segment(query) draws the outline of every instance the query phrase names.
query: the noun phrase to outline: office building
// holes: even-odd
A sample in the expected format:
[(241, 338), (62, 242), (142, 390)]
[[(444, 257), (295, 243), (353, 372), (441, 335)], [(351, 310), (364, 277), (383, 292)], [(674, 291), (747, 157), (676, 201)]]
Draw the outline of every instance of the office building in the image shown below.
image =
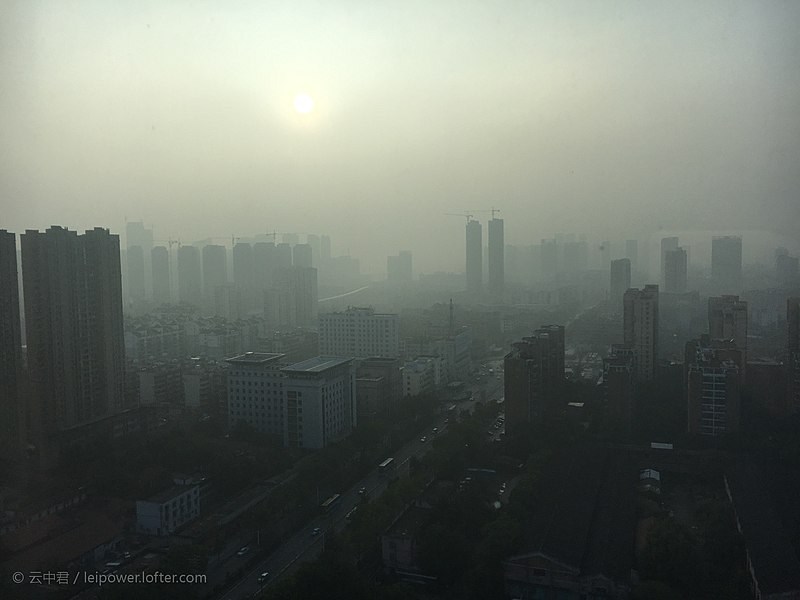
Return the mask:
[(612, 260), (610, 267), (610, 280), (609, 307), (612, 313), (621, 314), (623, 306), (623, 297), (625, 293), (631, 286), (631, 264), (629, 259), (623, 258), (624, 259)]
[(685, 360), (688, 412), (688, 432), (714, 436), (739, 431), (741, 371), (744, 358), (742, 352), (733, 341), (712, 339), (708, 335), (686, 343)]
[[(99, 420), (122, 410), (124, 395), (124, 351), (119, 238), (105, 229), (96, 228), (81, 235), (60, 227), (51, 227), (44, 233), (30, 230), (21, 236), (26, 324), (28, 368), (36, 400), (31, 416), (36, 436), (44, 442), (52, 442), (58, 433)], [(42, 451), (58, 450), (52, 446)]]
[(227, 252), (225, 246), (212, 244), (204, 246), (202, 250), (202, 260), (203, 288), (206, 310), (213, 311), (216, 288), (228, 284), (227, 269)]
[(506, 430), (509, 435), (517, 435), (525, 430), (525, 425), (531, 423), (539, 423), (548, 418), (557, 415), (562, 407), (562, 392), (564, 383), (565, 346), (563, 326), (550, 325), (542, 327), (532, 335), (512, 344), (513, 350), (504, 357), (504, 381), (506, 424)]
[(685, 293), (687, 288), (688, 257), (685, 249), (680, 247), (667, 251), (664, 258), (664, 278), (665, 292), (670, 293)]
[(711, 262), (712, 280), (717, 293), (728, 294), (740, 293), (742, 284), (742, 238), (738, 236), (722, 236), (712, 238), (712, 251)]
[(126, 255), (127, 268), (126, 273), (127, 274), (126, 289), (128, 298), (134, 301), (140, 301), (144, 299), (146, 291), (145, 280), (145, 268), (144, 249), (139, 245), (128, 247)]
[(400, 364), (398, 359), (390, 358), (371, 357), (359, 361), (356, 370), (356, 386), (358, 402), (358, 423), (367, 423), (390, 418), (402, 396), (403, 392)]
[(308, 244), (296, 244), (292, 249), (292, 263), (294, 267), (309, 268), (313, 268), (313, 254), (312, 247)]
[(800, 297), (794, 297), (787, 300), (787, 360), (788, 410), (796, 412), (800, 412)]
[(182, 246), (178, 248), (177, 257), (179, 302), (193, 304), (199, 307), (201, 298), (201, 269), (200, 252), (198, 248), (193, 246)]
[(503, 219), (493, 218), (488, 222), (488, 277), (489, 291), (497, 297), (502, 297), (504, 289), (505, 276), (504, 269), (504, 223)]
[(377, 313), (371, 308), (350, 307), (345, 311), (319, 314), (319, 335), (320, 353), (324, 355), (362, 358), (371, 357), (398, 358), (400, 353), (399, 324), (399, 315)]
[(412, 281), (413, 277), (412, 264), (412, 253), (409, 251), (402, 251), (396, 256), (387, 256), (387, 280), (395, 282), (405, 282)]
[(666, 266), (666, 257), (667, 253), (676, 249), (679, 247), (679, 237), (666, 237), (661, 239), (660, 270), (660, 275), (661, 287), (665, 286)]
[(19, 291), (19, 277), (17, 263), (16, 234), (0, 229), (0, 453), (13, 452), (18, 449), (21, 441), (20, 434), (20, 411), (22, 367), (22, 348)]
[(646, 285), (644, 289), (630, 289), (625, 292), (623, 300), (623, 342), (632, 348), (635, 365), (635, 370), (637, 381), (650, 381), (655, 378), (658, 353), (659, 306), (659, 285)]
[(483, 263), (482, 258), (483, 247), (482, 244), (482, 227), (479, 221), (468, 220), (466, 227), (466, 290), (472, 292), (482, 292)]
[(284, 376), (280, 369), (286, 366), (285, 355), (277, 353), (246, 352), (248, 353), (225, 360), (229, 366), (227, 373), (228, 423), (230, 428), (236, 428), (238, 423), (245, 423), (257, 432), (278, 436), (283, 440), (285, 426), (285, 403)]
[(357, 424), (357, 403), (354, 365), (352, 359), (320, 356), (283, 368), (286, 403), (286, 420), (284, 442), (286, 446), (313, 449), (322, 448), (349, 435)]
[(737, 295), (724, 295), (719, 297), (709, 297), (708, 302), (708, 314), (709, 334), (711, 339), (724, 340), (732, 340), (742, 352), (742, 361), (740, 367), (743, 382), (746, 376), (748, 321), (748, 303), (739, 299)]
[(168, 303), (171, 301), (170, 262), (170, 256), (167, 248), (163, 246), (157, 246), (152, 249), (151, 254), (152, 283), (153, 297), (154, 302), (159, 303)]

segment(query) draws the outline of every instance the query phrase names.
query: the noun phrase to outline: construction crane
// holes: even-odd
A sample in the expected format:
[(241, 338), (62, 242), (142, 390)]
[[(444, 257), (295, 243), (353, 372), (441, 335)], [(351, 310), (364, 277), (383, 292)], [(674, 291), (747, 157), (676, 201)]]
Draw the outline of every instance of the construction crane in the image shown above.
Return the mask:
[(490, 212), (493, 220), (495, 217), (495, 213), (500, 213), (501, 211), (500, 209), (496, 209), (493, 207), (490, 209), (481, 209), (470, 211), (474, 213), (484, 212), (482, 213)]
[(167, 243), (169, 247), (170, 251), (172, 250), (173, 245), (177, 245), (180, 249), (181, 243), (180, 239), (174, 240), (176, 239), (168, 238), (170, 239), (162, 240), (154, 239), (153, 242)]
[(474, 215), (470, 213), (444, 213), (445, 215), (450, 216), (458, 216), (465, 217), (466, 219), (466, 223), (468, 224), (472, 219)]

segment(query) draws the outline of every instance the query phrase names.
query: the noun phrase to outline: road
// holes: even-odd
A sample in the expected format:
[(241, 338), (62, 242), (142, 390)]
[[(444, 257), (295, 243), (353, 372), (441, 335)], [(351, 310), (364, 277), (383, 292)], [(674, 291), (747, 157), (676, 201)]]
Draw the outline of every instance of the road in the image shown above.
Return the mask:
[[(277, 580), (292, 573), (300, 564), (314, 559), (321, 551), (325, 542), (325, 532), (340, 531), (347, 525), (346, 514), (360, 502), (359, 488), (365, 487), (369, 497), (376, 498), (385, 491), (390, 477), (407, 475), (410, 458), (414, 456), (420, 458), (429, 451), (430, 444), (414, 438), (394, 454), (396, 468), (394, 473), (388, 476), (375, 470), (345, 491), (341, 492), (338, 506), (328, 514), (318, 516), (293, 535), (270, 556), (256, 565), (232, 588), (222, 596), (222, 600), (239, 600), (252, 597)], [(502, 373), (472, 386), (474, 399), (461, 402), (458, 406), (459, 410), (472, 410), (481, 390), (485, 388), (487, 401), (496, 401), (503, 395)], [(437, 416), (422, 435), (429, 439), (434, 437), (432, 428), (437, 426), (440, 434), (447, 430), (446, 415)], [(266, 581), (260, 582), (260, 575), (265, 572), (270, 574)], [(318, 528), (324, 533), (312, 535), (314, 528)], [(233, 565), (228, 570), (233, 571), (241, 565)], [(247, 556), (231, 559), (245, 561)]]

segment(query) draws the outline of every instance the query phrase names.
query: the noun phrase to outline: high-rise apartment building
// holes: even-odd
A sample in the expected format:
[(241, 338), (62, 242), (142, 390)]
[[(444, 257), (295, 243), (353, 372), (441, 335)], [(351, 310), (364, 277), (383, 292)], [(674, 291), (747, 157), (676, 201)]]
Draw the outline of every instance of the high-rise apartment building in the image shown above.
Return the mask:
[(251, 244), (239, 242), (234, 245), (233, 250), (233, 284), (242, 289), (246, 289), (252, 286), (255, 272), (253, 247)]
[(128, 247), (126, 255), (127, 269), (127, 278), (126, 285), (127, 297), (135, 301), (140, 301), (144, 299), (146, 291), (145, 278), (145, 266), (144, 249), (138, 245)]
[(320, 355), (339, 356), (362, 358), (375, 357), (396, 358), (400, 355), (399, 315), (377, 313), (371, 308), (352, 307), (343, 312), (323, 313), (319, 315), (319, 333)]
[(274, 242), (257, 242), (253, 247), (254, 276), (253, 285), (258, 295), (271, 286), (276, 265), (276, 248)]
[(709, 334), (711, 339), (720, 340), (732, 340), (742, 352), (742, 360), (739, 366), (743, 382), (746, 376), (748, 321), (748, 304), (735, 295), (725, 295), (718, 297), (709, 297), (708, 302), (708, 312)]
[(701, 339), (689, 341), (686, 346), (685, 359), (688, 412), (688, 432), (714, 436), (739, 430), (741, 370), (743, 359), (742, 352), (733, 341), (725, 340), (714, 340), (707, 336), (701, 336)]
[(509, 435), (516, 435), (525, 430), (525, 424), (539, 422), (558, 413), (562, 399), (561, 395), (564, 383), (565, 345), (563, 326), (549, 325), (536, 330), (532, 336), (525, 337), (519, 342), (514, 342), (512, 351), (504, 357), (504, 383), (506, 422), (506, 430)]
[(482, 289), (482, 227), (479, 221), (469, 220), (466, 225), (466, 287), (468, 292), (480, 292)]
[(14, 452), (20, 446), (20, 406), (22, 366), (22, 346), (19, 295), (19, 281), (17, 265), (16, 234), (0, 229), (0, 450), (4, 455), (6, 451)]
[(632, 348), (634, 358), (637, 381), (649, 381), (655, 378), (658, 354), (659, 304), (659, 286), (650, 284), (643, 289), (630, 289), (625, 292), (623, 302), (623, 333), (624, 343)]
[(170, 258), (168, 249), (163, 246), (155, 246), (151, 252), (152, 283), (153, 299), (156, 303), (167, 303), (171, 301), (170, 278)]
[(612, 423), (626, 433), (630, 433), (632, 429), (636, 377), (635, 370), (635, 359), (632, 347), (621, 344), (613, 344), (610, 356), (603, 360), (603, 386), (609, 418)]
[(193, 246), (182, 246), (178, 248), (177, 257), (178, 281), (179, 302), (188, 303), (199, 306), (201, 301), (201, 267), (200, 252), (198, 248)]
[(46, 232), (28, 231), (21, 236), (29, 375), (35, 396), (35, 406), (31, 412), (33, 435), (39, 439), (52, 442), (58, 432), (91, 423), (118, 412), (124, 407), (124, 351), (119, 240), (106, 229), (96, 228), (81, 235), (60, 227), (51, 227)]
[(292, 250), (291, 245), (285, 242), (277, 244), (275, 254), (275, 268), (290, 268), (292, 265)]
[(354, 365), (352, 359), (318, 356), (283, 368), (286, 401), (285, 442), (287, 446), (313, 449), (322, 448), (349, 435), (357, 424), (357, 403)]
[(224, 286), (228, 283), (227, 270), (227, 252), (225, 246), (212, 244), (204, 246), (202, 250), (202, 263), (203, 285), (205, 304), (208, 309), (213, 309), (217, 287)]
[(672, 250), (667, 251), (664, 258), (664, 278), (665, 292), (670, 293), (684, 293), (687, 291), (688, 257), (686, 251), (681, 246)]
[(628, 258), (613, 260), (610, 266), (610, 286), (609, 305), (611, 310), (616, 314), (621, 314), (623, 306), (623, 298), (625, 291), (631, 287), (631, 264)]
[(711, 261), (712, 281), (718, 293), (731, 294), (740, 292), (742, 283), (742, 238), (738, 236), (722, 236), (712, 238), (712, 250)]
[(489, 290), (494, 296), (502, 297), (504, 289), (505, 276), (504, 269), (504, 223), (503, 219), (493, 218), (488, 222), (488, 278)]
[(800, 297), (795, 297), (787, 299), (787, 360), (788, 405), (789, 411), (800, 412)]
[(661, 239), (660, 268), (660, 278), (661, 286), (665, 286), (666, 282), (666, 257), (667, 253), (676, 249), (679, 247), (679, 237), (666, 237)]
[(292, 249), (292, 258), (293, 266), (304, 268), (312, 268), (313, 264), (313, 254), (312, 247), (308, 244), (296, 244)]

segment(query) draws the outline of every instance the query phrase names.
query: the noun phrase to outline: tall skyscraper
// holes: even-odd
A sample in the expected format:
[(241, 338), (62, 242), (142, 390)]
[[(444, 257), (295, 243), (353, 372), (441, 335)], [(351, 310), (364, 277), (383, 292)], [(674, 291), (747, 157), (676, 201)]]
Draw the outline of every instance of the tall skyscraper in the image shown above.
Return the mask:
[(796, 412), (800, 412), (800, 297), (794, 297), (787, 300), (787, 367), (788, 371), (787, 375), (788, 391), (788, 410)]
[(201, 302), (201, 269), (200, 252), (198, 248), (194, 246), (182, 246), (178, 248), (177, 259), (179, 300), (181, 303), (188, 303), (199, 306)]
[(718, 297), (709, 297), (708, 304), (709, 335), (712, 340), (732, 340), (742, 352), (742, 360), (739, 366), (743, 381), (746, 376), (748, 321), (748, 304), (735, 295), (725, 295)]
[(22, 349), (20, 311), (18, 288), (19, 282), (17, 264), (16, 235), (5, 230), (0, 230), (0, 451), (15, 451), (21, 442), (19, 429), (20, 419), (20, 390), (22, 371)]
[(228, 280), (227, 273), (227, 254), (225, 246), (210, 244), (203, 247), (202, 252), (202, 262), (203, 284), (205, 302), (206, 308), (213, 309), (215, 301), (216, 288), (227, 284)]
[(506, 416), (506, 431), (511, 435), (517, 435), (525, 430), (525, 424), (538, 422), (558, 414), (563, 397), (561, 393), (564, 384), (565, 342), (563, 326), (550, 325), (542, 327), (532, 335), (512, 344), (513, 350), (504, 357), (504, 385)]
[(609, 306), (612, 312), (619, 315), (622, 311), (623, 305), (623, 298), (625, 291), (631, 287), (631, 264), (628, 258), (613, 260), (610, 267), (610, 285)]
[(253, 245), (254, 279), (254, 287), (258, 296), (266, 289), (272, 285), (273, 277), (276, 266), (276, 248), (274, 243), (270, 242), (259, 242)]
[(254, 260), (253, 247), (248, 243), (240, 243), (235, 244), (233, 250), (233, 283), (238, 287), (242, 289), (249, 288), (252, 284), (254, 277)]
[(688, 432), (713, 436), (738, 431), (740, 418), (740, 398), (741, 370), (743, 362), (742, 350), (731, 340), (714, 340), (705, 335), (698, 340), (692, 340), (686, 344), (685, 359), (688, 412)]
[(474, 292), (480, 292), (482, 288), (482, 227), (479, 221), (469, 220), (466, 225), (466, 285), (467, 291)]
[(665, 255), (664, 273), (665, 291), (669, 293), (683, 293), (687, 291), (688, 256), (686, 252), (681, 246), (675, 249), (667, 251)]
[(126, 289), (128, 298), (135, 301), (140, 301), (144, 299), (146, 291), (145, 280), (145, 269), (144, 248), (138, 245), (135, 245), (128, 248), (126, 253), (127, 267), (127, 274)]
[(167, 303), (171, 301), (169, 252), (167, 248), (163, 246), (155, 246), (151, 251), (152, 282), (153, 298), (156, 303)]
[(488, 280), (490, 291), (495, 296), (502, 297), (504, 289), (505, 276), (504, 271), (504, 223), (503, 219), (493, 218), (488, 222)]
[(638, 240), (634, 239), (630, 239), (625, 241), (625, 256), (630, 260), (632, 273), (638, 272), (639, 268), (638, 244)]
[(124, 401), (124, 352), (119, 238), (98, 227), (81, 235), (60, 227), (52, 227), (44, 233), (29, 230), (21, 236), (29, 373), (36, 400), (31, 416), (34, 437), (44, 442), (53, 442), (55, 434), (91, 423), (120, 411)]
[(623, 303), (623, 323), (624, 343), (632, 348), (634, 358), (637, 381), (649, 381), (655, 378), (658, 354), (658, 340), (659, 318), (658, 301), (659, 285), (646, 285), (643, 290), (630, 289), (625, 292)]
[(309, 268), (313, 267), (313, 252), (312, 247), (308, 244), (296, 244), (292, 249), (292, 262), (294, 267)]
[(738, 236), (722, 236), (712, 238), (712, 251), (711, 262), (712, 280), (718, 293), (731, 294), (741, 292), (742, 278), (742, 238)]
[(662, 286), (665, 286), (666, 266), (666, 256), (668, 252), (677, 249), (679, 245), (679, 237), (666, 237), (661, 239), (660, 269), (660, 281)]
[(292, 265), (292, 250), (290, 244), (283, 242), (276, 245), (275, 264), (276, 268), (290, 268)]

